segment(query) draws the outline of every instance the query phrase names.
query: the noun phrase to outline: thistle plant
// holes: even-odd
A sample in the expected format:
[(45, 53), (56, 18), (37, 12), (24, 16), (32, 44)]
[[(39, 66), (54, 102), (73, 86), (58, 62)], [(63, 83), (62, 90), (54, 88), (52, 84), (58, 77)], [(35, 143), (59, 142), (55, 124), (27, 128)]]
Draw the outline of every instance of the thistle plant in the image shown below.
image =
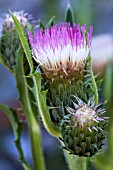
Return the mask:
[[(0, 60), (3, 65), (15, 76), (19, 96), (18, 99), (21, 104), (21, 109), (24, 114), (25, 114), (27, 122), (28, 122), (31, 145), (34, 167), (35, 170), (44, 170), (44, 161), (42, 153), (41, 141), (40, 134), (40, 128), (38, 123), (37, 114), (37, 108), (34, 103), (34, 99), (33, 95), (30, 91), (31, 79), (27, 77), (26, 76), (26, 67), (29, 74), (29, 70), (33, 68), (31, 65), (29, 69), (29, 67), (24, 51), (21, 46), (21, 42), (17, 33), (15, 23), (11, 15), (9, 13), (3, 23), (3, 27), (2, 36), (0, 40), (1, 44), (0, 49), (1, 53), (0, 54)], [(15, 144), (19, 154), (19, 159), (22, 163), (23, 166), (25, 170), (29, 170), (31, 169), (24, 156), (24, 154), (21, 145), (21, 133), (24, 126), (24, 122), (20, 122), (22, 121), (18, 118), (16, 110), (13, 109), (1, 104), (0, 109), (6, 113), (12, 125), (15, 137)], [(19, 29), (22, 33), (27, 35), (28, 27), (31, 31), (32, 26), (30, 25), (29, 20), (31, 16), (21, 11), (22, 12), (14, 12), (14, 16), (18, 18), (18, 22), (21, 28), (22, 25), (23, 30)], [(7, 56), (7, 48), (10, 52)], [(13, 60), (11, 64), (11, 56)], [(27, 39), (24, 40), (27, 42)]]
[[(99, 103), (98, 94), (98, 90), (92, 68), (92, 64), (90, 54), (93, 27), (91, 26), (88, 33), (85, 23), (82, 27), (73, 21), (73, 16), (71, 7), (69, 4), (66, 11), (66, 22), (61, 22), (55, 25), (53, 17), (45, 27), (40, 20), (40, 28), (36, 30), (28, 30), (28, 40), (25, 36), (23, 26), (17, 16), (11, 13), (12, 19), (15, 24), (14, 29), (15, 27), (19, 35), (17, 35), (22, 46), (18, 48), (16, 55), (15, 74), (19, 96), (23, 111), (27, 118), (29, 125), (31, 144), (35, 170), (43, 170), (45, 169), (41, 145), (39, 120), (37, 114), (41, 116), (44, 126), (49, 133), (60, 140), (67, 161), (69, 165), (70, 170), (77, 170), (86, 169), (86, 163), (88, 159), (102, 149), (103, 142), (106, 137), (106, 131), (107, 117), (103, 117), (102, 115), (105, 111)], [(24, 60), (26, 57), (29, 68), (29, 73), (26, 78)], [(30, 168), (23, 158), (24, 158), (21, 151), (20, 155), (25, 169)], [(2, 110), (6, 111), (2, 105), (1, 108)], [(37, 64), (34, 65), (34, 59)]]
[[(102, 109), (98, 109), (98, 93), (92, 70), (91, 69), (91, 59), (89, 56), (90, 49), (92, 36), (92, 28), (91, 26), (89, 34), (86, 30), (86, 25), (81, 26), (74, 23), (71, 27), (69, 23), (60, 23), (59, 25), (55, 25), (50, 28), (45, 29), (43, 33), (42, 29), (34, 31), (34, 37), (31, 32), (28, 33), (31, 46), (33, 54), (33, 57), (38, 64), (41, 69), (44, 89), (48, 89), (47, 98), (47, 104), (53, 108), (50, 111), (51, 121), (53, 121), (54, 125), (60, 128), (61, 135), (60, 139), (64, 142), (64, 149), (68, 150), (72, 154), (77, 155), (83, 157), (93, 156), (96, 152), (102, 148), (103, 142), (106, 136), (106, 132), (105, 128), (107, 121), (107, 117), (101, 117), (101, 114), (105, 111)], [(44, 124), (48, 124), (48, 121), (43, 118)], [(88, 89), (88, 84), (90, 87), (90, 92)], [(41, 116), (44, 117), (44, 115)]]

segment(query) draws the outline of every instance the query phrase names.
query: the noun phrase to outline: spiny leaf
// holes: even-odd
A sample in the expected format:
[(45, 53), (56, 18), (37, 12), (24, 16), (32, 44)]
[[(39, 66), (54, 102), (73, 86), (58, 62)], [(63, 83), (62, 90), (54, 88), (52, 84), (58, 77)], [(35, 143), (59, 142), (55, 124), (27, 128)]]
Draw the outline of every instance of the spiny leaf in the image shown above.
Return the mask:
[(15, 138), (15, 144), (19, 154), (19, 158), (22, 163), (22, 164), (25, 169), (26, 170), (30, 170), (30, 168), (27, 163), (24, 157), (24, 156), (21, 145), (20, 139), (21, 133), (23, 128), (22, 123), (19, 122), (16, 111), (12, 109), (7, 107), (7, 106), (0, 104), (0, 110), (1, 110), (6, 113), (11, 123), (16, 140)]
[(38, 22), (39, 20), (40, 29), (41, 27), (44, 32), (45, 28), (45, 27), (42, 21), (39, 19)]
[(10, 10), (10, 13), (14, 21), (18, 34), (21, 42), (24, 49), (24, 51), (26, 55), (28, 62), (32, 73), (34, 69), (33, 67), (33, 64), (31, 56), (31, 52), (29, 46), (29, 45), (23, 31), (21, 26), (17, 19), (16, 18)]
[(49, 27), (53, 26), (55, 18), (55, 16), (53, 16), (48, 22), (46, 25), (46, 28), (51, 28)]
[(35, 96), (39, 111), (43, 121), (45, 127), (48, 132), (54, 136), (59, 137), (60, 137), (60, 133), (59, 128), (55, 126), (52, 122), (50, 117), (49, 108), (46, 103), (47, 94), (47, 90), (45, 91), (41, 91), (41, 75), (40, 73), (36, 71), (33, 75), (31, 75), (33, 79), (34, 83), (34, 86), (33, 91)]

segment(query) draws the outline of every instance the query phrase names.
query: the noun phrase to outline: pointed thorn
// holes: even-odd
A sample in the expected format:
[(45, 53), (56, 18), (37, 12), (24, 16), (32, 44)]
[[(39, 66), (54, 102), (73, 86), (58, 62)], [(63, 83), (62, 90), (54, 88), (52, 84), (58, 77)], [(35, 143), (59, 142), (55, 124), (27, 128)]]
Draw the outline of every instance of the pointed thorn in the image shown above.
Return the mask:
[(104, 103), (102, 103), (98, 104), (98, 105), (94, 107), (94, 111), (95, 110), (103, 104)]
[(74, 127), (76, 128), (80, 125), (77, 124), (75, 124)]
[(87, 128), (92, 134), (92, 131), (90, 127), (87, 127)]
[(69, 120), (65, 120), (66, 124), (67, 123), (71, 122)]
[(84, 105), (82, 100), (80, 98), (78, 101), (79, 106), (83, 106)]
[(89, 98), (88, 105), (89, 107), (91, 103), (91, 100)]
[(85, 78), (90, 77), (90, 74), (88, 74), (84, 76)]
[(99, 127), (97, 128), (101, 131), (104, 131)]
[(85, 70), (83, 71), (90, 74), (90, 70)]
[(64, 149), (68, 151), (69, 150), (65, 147), (62, 147), (62, 149)]
[(99, 121), (104, 121), (104, 118), (99, 117), (95, 118)]
[(71, 114), (74, 114), (75, 110), (69, 107), (66, 107), (67, 111)]
[(91, 103), (91, 107), (94, 107), (95, 105), (95, 101)]
[(70, 126), (66, 126), (66, 128), (70, 128)]
[(104, 119), (108, 120), (110, 117), (104, 117)]
[(95, 126), (91, 127), (96, 131), (98, 132), (98, 130)]
[(64, 142), (63, 138), (59, 137), (59, 141), (60, 140)]
[(80, 107), (75, 103), (73, 102), (75, 109), (78, 109)]
[(98, 108), (97, 113), (102, 113), (107, 111), (104, 109), (99, 109)]
[(98, 123), (99, 121), (95, 118), (93, 118), (93, 122), (94, 121)]

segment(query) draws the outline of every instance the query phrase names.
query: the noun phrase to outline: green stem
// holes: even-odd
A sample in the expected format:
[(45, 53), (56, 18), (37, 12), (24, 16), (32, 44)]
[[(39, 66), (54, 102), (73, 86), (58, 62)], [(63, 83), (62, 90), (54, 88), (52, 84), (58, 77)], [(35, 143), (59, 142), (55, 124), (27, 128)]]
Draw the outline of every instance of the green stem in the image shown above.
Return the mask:
[(95, 105), (99, 104), (98, 103), (98, 90), (95, 80), (92, 67), (92, 61), (91, 57), (89, 57), (89, 61), (90, 73), (93, 87), (95, 100)]
[(85, 161), (86, 158), (84, 157), (80, 157), (73, 155), (69, 155), (71, 154), (67, 153), (67, 157), (70, 170), (86, 170)]
[(85, 157), (80, 157), (76, 156), (76, 163), (75, 167), (76, 165), (76, 170), (84, 170), (84, 167)]
[(69, 151), (66, 151), (67, 160), (68, 164), (70, 170), (77, 170), (75, 168), (77, 167), (75, 166), (76, 164), (76, 159), (75, 155), (71, 155), (67, 152)]
[(32, 153), (34, 164), (34, 170), (44, 170), (44, 162), (43, 158), (41, 142), (40, 135), (40, 130), (38, 120), (37, 113), (37, 109), (33, 104), (34, 99), (33, 99), (31, 94), (30, 96), (30, 85), (31, 87), (30, 81), (28, 84), (27, 77), (25, 75), (23, 65), (23, 51), (21, 48), (18, 50), (17, 61), (16, 70), (16, 74), (17, 86), (19, 94), (19, 99), (21, 102), (22, 107), (23, 111), (25, 114), (27, 118), (29, 125), (30, 137), (31, 143)]
[(84, 165), (84, 170), (87, 170), (88, 168), (91, 157), (87, 157), (85, 160)]
[(43, 155), (41, 143), (40, 136), (40, 128), (36, 120), (32, 115), (29, 121), (30, 136), (31, 142), (32, 152), (34, 164), (34, 170), (45, 170)]
[[(86, 170), (87, 168), (86, 163), (86, 159), (88, 158), (83, 157), (79, 157), (72, 154), (69, 154), (69, 151), (65, 151), (64, 149), (64, 155), (66, 159), (66, 161), (68, 164), (70, 170)], [(62, 145), (63, 147), (63, 143), (61, 143)]]

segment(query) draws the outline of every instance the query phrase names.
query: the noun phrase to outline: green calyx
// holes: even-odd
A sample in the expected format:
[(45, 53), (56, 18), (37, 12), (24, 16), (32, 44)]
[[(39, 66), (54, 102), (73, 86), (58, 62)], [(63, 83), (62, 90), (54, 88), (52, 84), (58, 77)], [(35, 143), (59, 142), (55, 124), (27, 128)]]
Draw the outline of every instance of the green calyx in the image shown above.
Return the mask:
[(59, 123), (62, 121), (62, 117), (68, 114), (68, 112), (66, 108), (68, 106), (72, 108), (73, 108), (73, 102), (77, 102), (75, 95), (76, 96), (82, 99), (83, 101), (87, 103), (90, 97), (91, 99), (92, 95), (92, 92), (93, 94), (91, 87), (89, 90), (89, 85), (91, 84), (90, 80), (84, 82), (82, 75), (79, 80), (75, 80), (69, 79), (65, 81), (64, 79), (62, 82), (52, 81), (45, 82), (45, 89), (48, 89), (47, 98), (47, 103), (50, 107), (50, 114), (53, 122), (55, 122), (59, 127)]

